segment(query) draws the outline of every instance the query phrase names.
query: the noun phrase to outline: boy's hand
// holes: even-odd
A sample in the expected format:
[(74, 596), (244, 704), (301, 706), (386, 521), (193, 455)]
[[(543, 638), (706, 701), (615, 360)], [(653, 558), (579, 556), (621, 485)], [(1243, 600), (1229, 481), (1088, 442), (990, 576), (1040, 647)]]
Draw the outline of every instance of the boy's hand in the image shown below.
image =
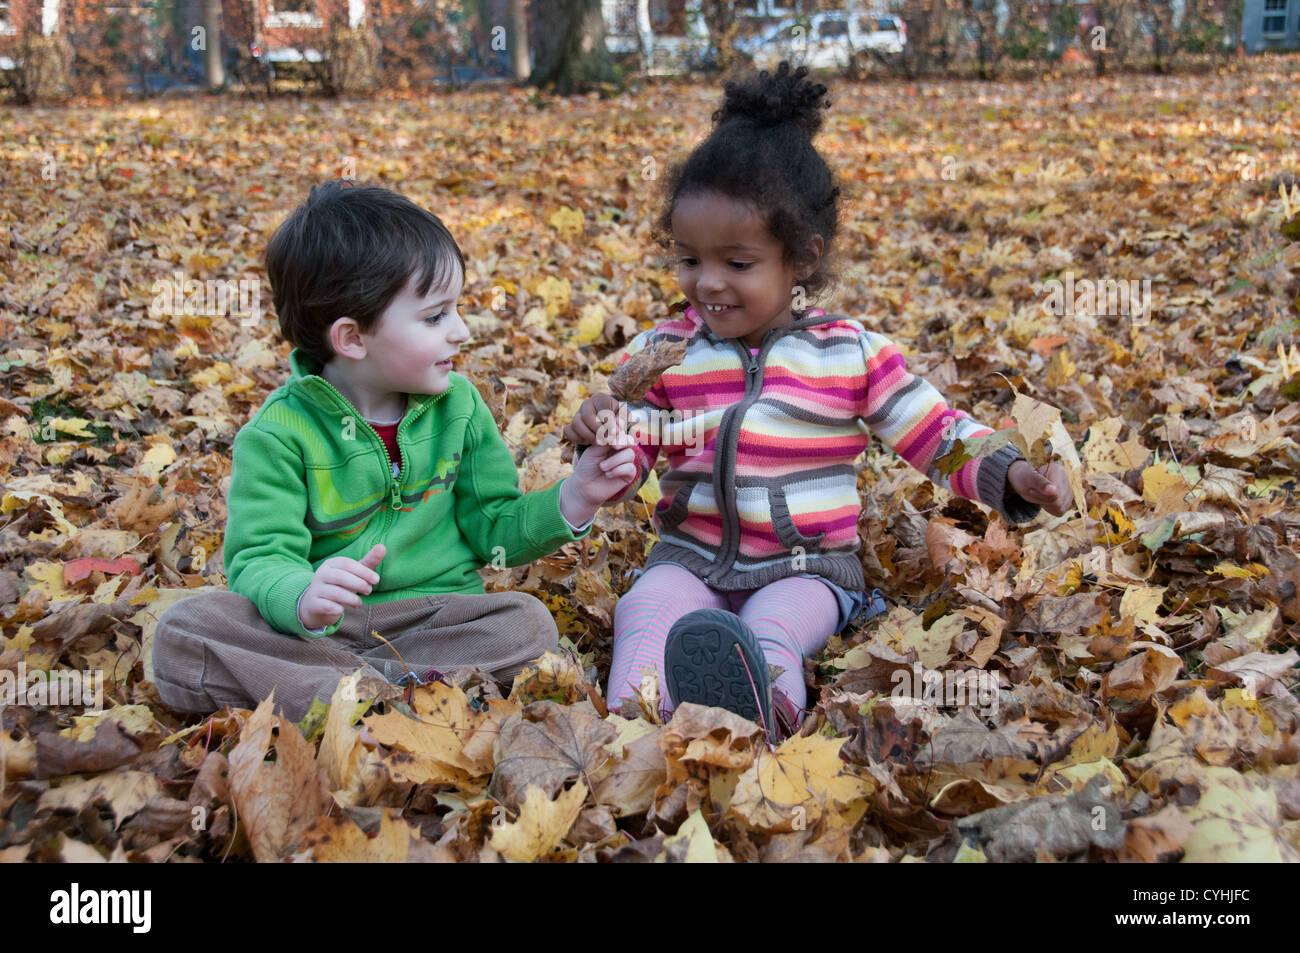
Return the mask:
[(1059, 462), (1050, 462), (1041, 472), (1023, 459), (1013, 462), (1007, 472), (1007, 482), (1011, 489), (1028, 502), (1039, 504), (1056, 516), (1062, 516), (1073, 507), (1075, 501), (1066, 470)]
[(381, 576), (374, 570), (386, 555), (386, 547), (377, 543), (360, 561), (341, 556), (329, 558), (316, 569), (312, 581), (299, 603), (299, 620), (307, 630), (330, 626), (342, 616), (345, 606), (359, 607), (363, 604), (360, 594), (369, 594)]
[(622, 428), (617, 426), (621, 403), (609, 393), (597, 393), (586, 399), (579, 408), (573, 419), (565, 428), (563, 435), (564, 439), (581, 446), (605, 445), (626, 446), (631, 442)]
[(582, 526), (592, 519), (602, 503), (622, 493), (638, 474), (635, 452), (631, 447), (618, 448), (593, 445), (576, 461), (573, 476), (563, 482), (560, 493), (560, 507), (565, 519), (574, 526)]

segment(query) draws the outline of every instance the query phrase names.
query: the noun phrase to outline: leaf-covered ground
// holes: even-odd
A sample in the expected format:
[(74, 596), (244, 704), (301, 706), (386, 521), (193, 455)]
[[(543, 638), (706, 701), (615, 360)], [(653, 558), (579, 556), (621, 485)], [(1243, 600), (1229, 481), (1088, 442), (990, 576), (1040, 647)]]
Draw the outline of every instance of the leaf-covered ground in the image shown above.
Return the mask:
[[(668, 725), (607, 715), (599, 690), (609, 665), (611, 612), (651, 545), (647, 498), (602, 513), (589, 540), (525, 568), (484, 577), (542, 597), (574, 650), (542, 659), (507, 695), (474, 678), (375, 706), (338, 699), (296, 727), (275, 722), (268, 705), (197, 718), (165, 709), (148, 679), (147, 648), (160, 611), (190, 588), (224, 585), (220, 557), (232, 436), (288, 369), (273, 317), (171, 313), (154, 305), (159, 280), (256, 278), (268, 234), (316, 180), (343, 173), (398, 189), (443, 216), (471, 260), (462, 310), (477, 338), (461, 367), (489, 398), (531, 488), (563, 475), (558, 434), (584, 396), (602, 387), (621, 344), (666, 315), (678, 292), (648, 236), (663, 171), (706, 131), (716, 87), (656, 87), (613, 99), (548, 100), (540, 109), (523, 93), (481, 90), (434, 98), (346, 102), (209, 100), (0, 113), (1, 340), (0, 670), (104, 670), (107, 711), (9, 704), (0, 735), (0, 859), (871, 860), (1294, 860), (1300, 857), (1300, 708), (1297, 704), (1300, 348), (1293, 348), (1300, 258), (1295, 232), (1300, 111), (1292, 98), (1297, 59), (1273, 57), (1227, 75), (1010, 85), (837, 86), (821, 148), (846, 182), (840, 286), (827, 304), (902, 342), (911, 365), (982, 422), (1033, 437), (1052, 432), (1087, 510), (1016, 529), (936, 487), (879, 446), (861, 462), (863, 567), (894, 601), (889, 613), (847, 630), (806, 666), (814, 711), (801, 736), (769, 750), (756, 726), (719, 710), (684, 706)], [(1045, 311), (1050, 279), (1151, 281), (1152, 317)]]

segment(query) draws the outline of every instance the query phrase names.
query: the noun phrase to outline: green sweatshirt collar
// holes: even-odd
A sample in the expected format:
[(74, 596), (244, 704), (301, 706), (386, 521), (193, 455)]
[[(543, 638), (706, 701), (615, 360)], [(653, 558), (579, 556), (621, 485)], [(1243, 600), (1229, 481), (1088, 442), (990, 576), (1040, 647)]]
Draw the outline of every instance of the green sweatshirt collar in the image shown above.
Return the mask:
[[(314, 403), (322, 408), (354, 413), (355, 409), (343, 394), (321, 375), (323, 367), (319, 361), (299, 348), (294, 348), (289, 357), (291, 373), (286, 385), (292, 393)], [(444, 394), (425, 395), (408, 393), (406, 409), (403, 418), (440, 398)]]

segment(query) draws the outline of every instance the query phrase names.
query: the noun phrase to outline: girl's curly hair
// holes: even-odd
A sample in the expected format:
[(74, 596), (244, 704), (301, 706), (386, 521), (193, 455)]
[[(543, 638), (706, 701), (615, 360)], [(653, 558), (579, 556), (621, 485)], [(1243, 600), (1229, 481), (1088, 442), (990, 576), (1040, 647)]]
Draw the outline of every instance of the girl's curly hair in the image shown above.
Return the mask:
[(722, 106), (712, 116), (714, 127), (707, 139), (696, 147), (683, 162), (673, 165), (665, 175), (663, 207), (654, 225), (653, 238), (665, 249), (672, 247), (672, 212), (680, 196), (713, 191), (744, 202), (765, 215), (769, 231), (785, 247), (784, 261), (805, 266), (811, 264), (810, 247), (814, 236), (821, 235), (824, 245), (818, 268), (800, 283), (809, 299), (817, 296), (835, 282), (828, 258), (838, 226), (838, 200), (841, 191), (833, 174), (811, 141), (822, 125), (823, 111), (830, 106), (825, 85), (807, 80), (808, 68), (801, 66), (792, 71), (788, 62), (782, 61), (774, 75), (764, 71), (741, 82), (726, 82)]

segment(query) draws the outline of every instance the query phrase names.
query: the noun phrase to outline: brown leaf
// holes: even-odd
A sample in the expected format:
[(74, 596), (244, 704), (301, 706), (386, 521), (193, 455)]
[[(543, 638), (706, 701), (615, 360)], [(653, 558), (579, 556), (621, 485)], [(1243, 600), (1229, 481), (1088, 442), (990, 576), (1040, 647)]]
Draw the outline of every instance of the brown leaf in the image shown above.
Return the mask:
[(52, 733), (41, 733), (36, 736), (36, 776), (40, 778), (105, 771), (130, 763), (142, 753), (157, 743), (157, 737), (153, 738), (151, 744), (135, 736), (120, 721), (106, 720), (97, 729), (90, 741), (82, 741)]
[(1183, 853), (1182, 845), (1194, 832), (1193, 826), (1176, 806), (1170, 805), (1149, 816), (1133, 818), (1127, 824), (1124, 849), (1126, 856), (1120, 858), (1143, 863), (1165, 863), (1180, 859)]
[(958, 827), (965, 836), (977, 838), (989, 860), (996, 862), (1032, 861), (1040, 856), (1064, 858), (1085, 850), (1091, 845), (1110, 850), (1117, 850), (1124, 846), (1126, 829), (1117, 809), (1104, 792), (1104, 779), (1099, 774), (1082, 790), (1069, 795), (1036, 797), (979, 813), (958, 821)]
[[(256, 860), (262, 862), (281, 859), (296, 846), (312, 823), (323, 811), (329, 796), (324, 776), (316, 764), (313, 750), (294, 723), (272, 714), (274, 692), (257, 707), (244, 727), (239, 742), (229, 755), (229, 785), (240, 823), (246, 832)], [(269, 762), (265, 758), (273, 748), (276, 760)]]
[(685, 339), (671, 342), (656, 338), (650, 346), (643, 349), (617, 367), (608, 382), (609, 391), (616, 399), (626, 402), (637, 402), (643, 400), (645, 395), (668, 369), (679, 364), (684, 360), (688, 343)]
[(656, 791), (647, 821), (661, 820), (676, 825), (708, 802), (714, 810), (720, 810), (727, 800), (742, 772), (753, 764), (756, 753), (762, 746), (762, 730), (758, 725), (722, 708), (683, 703), (677, 707), (660, 737), (667, 764), (666, 779)]
[(612, 757), (604, 746), (616, 736), (615, 729), (596, 716), (588, 703), (561, 706), (551, 701), (537, 701), (503, 721), (495, 748), (495, 769), (488, 790), (491, 797), (515, 811), (520, 808), (529, 784), (540, 788), (548, 799), (553, 799), (569, 780), (581, 778), (589, 789)]
[(1112, 668), (1103, 681), (1102, 699), (1117, 698), (1127, 701), (1143, 701), (1172, 685), (1182, 667), (1182, 659), (1172, 649), (1155, 643), (1138, 641), (1130, 647), (1143, 650)]
[(420, 838), (418, 829), (403, 820), (390, 808), (383, 808), (379, 827), (369, 834), (345, 814), (317, 817), (304, 833), (297, 849), (289, 859), (293, 862), (334, 863), (375, 863), (454, 862), (454, 856), (450, 850), (427, 843)]
[(54, 788), (41, 795), (37, 811), (49, 811), (68, 810), (76, 814), (94, 803), (106, 802), (113, 809), (115, 829), (150, 802), (162, 796), (162, 786), (153, 775), (132, 771), (102, 774), (103, 775)]
[(1292, 648), (1285, 653), (1252, 652), (1224, 662), (1209, 669), (1207, 673), (1211, 678), (1240, 683), (1254, 696), (1285, 693), (1288, 689), (1278, 680), (1291, 673), (1300, 661), (1300, 654)]
[(628, 816), (645, 812), (652, 803), (655, 791), (666, 779), (667, 765), (661, 742), (662, 728), (639, 719), (628, 720), (612, 714), (607, 721), (615, 725), (629, 726), (638, 733), (624, 742), (625, 734), (608, 746), (619, 758), (605, 777), (596, 784), (592, 794), (597, 804), (608, 805), (616, 816)]
[(39, 651), (60, 653), (68, 646), (84, 636), (106, 632), (116, 620), (127, 618), (134, 610), (130, 608), (126, 599), (114, 603), (86, 602), (73, 605), (42, 619), (32, 626), (32, 641)]

